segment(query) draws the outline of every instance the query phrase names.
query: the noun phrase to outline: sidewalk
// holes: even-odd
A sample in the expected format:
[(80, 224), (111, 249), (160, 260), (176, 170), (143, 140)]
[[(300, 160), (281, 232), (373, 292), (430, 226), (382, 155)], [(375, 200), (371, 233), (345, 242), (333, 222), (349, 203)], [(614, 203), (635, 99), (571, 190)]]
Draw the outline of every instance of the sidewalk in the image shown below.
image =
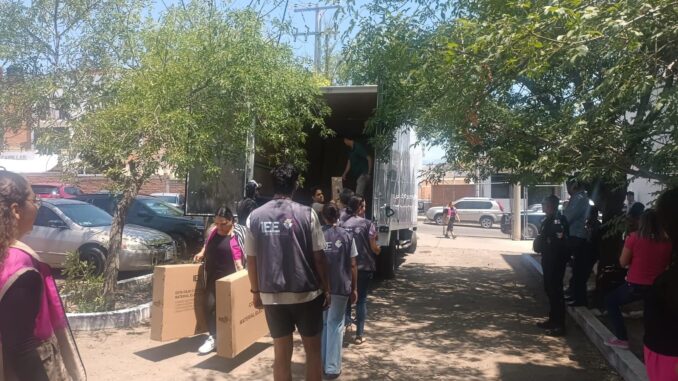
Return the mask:
[[(533, 324), (543, 317), (545, 302), (538, 280), (522, 263), (519, 255), (503, 249), (491, 251), (479, 248), (481, 240), (462, 239), (441, 241), (429, 234), (421, 234), (417, 253), (406, 257), (396, 280), (376, 284), (370, 299), (365, 344), (345, 349), (342, 380), (445, 380), (482, 381), (486, 380), (619, 381), (619, 377), (611, 371), (596, 349), (573, 323), (566, 339), (545, 337)], [(273, 353), (270, 338), (263, 339), (235, 360), (226, 360), (213, 355), (201, 357), (195, 353), (202, 340), (202, 336), (168, 343), (150, 342), (148, 326), (135, 329), (76, 335), (90, 380), (152, 380), (161, 379), (184, 380), (272, 380)], [(296, 339), (293, 369), (295, 380), (303, 379), (304, 359), (300, 341)]]

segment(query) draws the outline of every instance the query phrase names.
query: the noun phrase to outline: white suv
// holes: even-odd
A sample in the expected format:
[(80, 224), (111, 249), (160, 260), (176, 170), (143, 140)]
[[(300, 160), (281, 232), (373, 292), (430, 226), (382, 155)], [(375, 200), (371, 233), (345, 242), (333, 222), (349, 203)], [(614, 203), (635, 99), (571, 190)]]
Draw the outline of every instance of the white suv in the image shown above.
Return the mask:
[[(503, 214), (503, 206), (495, 200), (490, 198), (465, 197), (458, 200), (453, 203), (457, 209), (458, 214), (461, 222), (477, 222), (484, 228), (491, 228), (494, 223), (500, 222)], [(443, 212), (444, 206), (431, 207), (426, 213), (426, 217), (430, 220), (442, 225), (443, 217)]]

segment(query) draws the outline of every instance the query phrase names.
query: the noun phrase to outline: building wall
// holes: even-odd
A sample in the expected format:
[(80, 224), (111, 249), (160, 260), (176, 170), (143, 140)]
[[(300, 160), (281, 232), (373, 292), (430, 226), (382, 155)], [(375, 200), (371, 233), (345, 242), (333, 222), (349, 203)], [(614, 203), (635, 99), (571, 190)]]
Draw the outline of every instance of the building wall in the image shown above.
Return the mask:
[[(142, 194), (159, 193), (164, 192), (185, 194), (185, 184), (184, 180), (176, 179), (166, 180), (158, 176), (150, 179), (142, 188), (140, 192)], [(75, 179), (74, 183), (80, 187), (84, 193), (94, 193), (103, 190), (107, 190), (111, 188), (111, 181), (105, 177), (99, 176), (79, 176)], [(62, 177), (62, 173), (44, 173), (40, 174), (24, 174), (31, 184), (46, 183), (63, 183)]]
[(446, 204), (451, 201), (455, 201), (463, 197), (474, 197), (476, 188), (475, 184), (440, 184), (431, 186), (431, 206), (441, 206)]
[(10, 131), (6, 131), (3, 138), (5, 146), (3, 150), (8, 151), (18, 151), (27, 150), (31, 149), (32, 145), (31, 140), (31, 132), (29, 128), (24, 127), (15, 132)]

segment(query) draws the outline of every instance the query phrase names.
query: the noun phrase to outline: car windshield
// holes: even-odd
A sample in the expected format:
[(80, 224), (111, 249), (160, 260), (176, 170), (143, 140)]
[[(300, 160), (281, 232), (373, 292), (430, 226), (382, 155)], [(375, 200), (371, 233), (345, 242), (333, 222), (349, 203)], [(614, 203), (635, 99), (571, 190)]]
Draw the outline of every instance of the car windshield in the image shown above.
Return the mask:
[(161, 196), (153, 196), (155, 197), (166, 202), (171, 203), (177, 203), (177, 201), (178, 201), (176, 196), (163, 195)]
[(70, 220), (79, 225), (85, 227), (95, 227), (110, 226), (112, 223), (112, 216), (107, 213), (103, 210), (95, 206), (88, 204), (65, 204), (55, 206), (64, 213)]
[(137, 200), (149, 208), (155, 213), (159, 215), (166, 216), (172, 216), (174, 217), (179, 216), (183, 216), (183, 212), (179, 209), (173, 206), (162, 200), (158, 199), (141, 199)]
[(32, 185), (31, 187), (34, 193), (37, 194), (58, 194), (58, 187), (54, 186), (42, 185)]
[(64, 190), (67, 194), (76, 196), (84, 194), (83, 193), (79, 188), (73, 187), (66, 187)]

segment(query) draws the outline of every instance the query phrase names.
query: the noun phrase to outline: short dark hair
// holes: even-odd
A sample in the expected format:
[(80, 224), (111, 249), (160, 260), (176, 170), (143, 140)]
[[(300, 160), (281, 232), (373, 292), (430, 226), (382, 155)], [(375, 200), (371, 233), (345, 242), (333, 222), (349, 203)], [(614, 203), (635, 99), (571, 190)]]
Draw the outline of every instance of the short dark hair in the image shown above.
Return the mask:
[(340, 193), (339, 198), (344, 207), (348, 207), (349, 204), (351, 200), (355, 195), (354, 191), (349, 188), (343, 188), (343, 189)]
[[(667, 233), (674, 243), (678, 241), (678, 219), (675, 218), (678, 214), (678, 187), (668, 190), (661, 194), (657, 200), (656, 206), (658, 215), (658, 219), (666, 233)], [(674, 261), (678, 261), (678, 251), (674, 255)]]
[(346, 212), (350, 215), (356, 215), (361, 206), (364, 201), (363, 197), (357, 196), (352, 196), (347, 206)]
[(633, 191), (629, 191), (625, 194), (628, 196), (635, 196), (635, 193)]
[(327, 223), (330, 224), (334, 224), (339, 218), (339, 209), (337, 206), (334, 202), (331, 202), (324, 205), (322, 211), (322, 215)]
[(231, 210), (231, 209), (226, 206), (222, 206), (216, 211), (215, 216), (216, 217), (220, 217), (224, 218), (228, 220), (234, 220), (234, 216), (232, 211)]
[(273, 187), (274, 193), (288, 196), (294, 193), (298, 184), (299, 173), (295, 167), (291, 164), (287, 163), (278, 166), (271, 170), (271, 174), (273, 179)]
[(548, 203), (548, 204), (556, 207), (559, 205), (560, 201), (560, 200), (557, 196), (553, 195), (549, 195), (543, 199), (542, 203)]
[(315, 186), (311, 188), (311, 192), (312, 196), (316, 196), (315, 195), (318, 190), (322, 191), (322, 187), (318, 186)]
[(644, 211), (645, 211), (645, 207), (642, 203), (638, 202), (636, 202), (631, 205), (628, 210), (627, 214), (629, 217), (636, 218), (640, 218)]

